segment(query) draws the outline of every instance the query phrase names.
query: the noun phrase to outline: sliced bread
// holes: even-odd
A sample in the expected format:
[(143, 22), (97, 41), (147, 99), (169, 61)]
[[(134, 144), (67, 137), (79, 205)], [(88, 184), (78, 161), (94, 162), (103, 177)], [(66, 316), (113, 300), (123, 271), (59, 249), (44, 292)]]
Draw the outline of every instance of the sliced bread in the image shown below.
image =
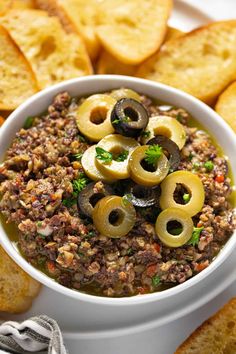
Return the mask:
[(11, 5), (10, 7), (16, 9), (31, 9), (35, 8), (35, 4), (34, 0), (12, 0)]
[(79, 36), (75, 34), (66, 34), (63, 29), (57, 17), (50, 17), (46, 12), (39, 10), (34, 10), (27, 9), (23, 10), (9, 10), (6, 15), (0, 18), (0, 21), (7, 29), (30, 63), (35, 73), (40, 88), (44, 88), (53, 84), (72, 78), (87, 75), (92, 73), (92, 67), (87, 52), (83, 43)]
[(35, 76), (28, 62), (7, 31), (0, 25), (0, 49), (1, 47), (0, 56), (0, 80), (1, 84), (0, 91), (0, 110), (12, 110), (14, 109), (32, 95), (37, 92), (38, 88)]
[(66, 31), (70, 33), (71, 32), (75, 32), (80, 34), (84, 40), (87, 49), (90, 57), (93, 61), (97, 56), (100, 48), (100, 44), (95, 32), (95, 27), (97, 6), (98, 0), (36, 0), (36, 5), (40, 8), (47, 11), (51, 15), (58, 16)]
[(4, 250), (0, 246), (0, 312), (19, 313), (27, 311), (31, 306), (33, 300), (38, 294), (40, 290), (40, 285), (37, 281), (33, 279), (27, 274), (8, 256)]
[(143, 63), (138, 70), (136, 74), (137, 76), (164, 83), (183, 90), (208, 103), (213, 103), (216, 98), (229, 83), (236, 78), (236, 20), (229, 21), (217, 22), (193, 31), (178, 38), (168, 41), (161, 51)]
[(215, 109), (219, 115), (221, 115), (224, 120), (228, 123), (235, 132), (236, 134), (236, 82), (233, 82), (219, 97), (215, 107)]
[(234, 298), (228, 303), (212, 317), (204, 322), (200, 327), (196, 329), (176, 351), (175, 354), (236, 354), (236, 298)]
[(159, 49), (165, 37), (167, 29), (167, 23), (172, 7), (172, 0), (151, 0), (147, 1), (139, 0), (104, 0), (99, 3), (97, 14), (97, 25), (96, 32), (104, 48), (117, 59), (123, 63), (135, 65), (140, 63)]
[(12, 4), (12, 0), (0, 0), (0, 16), (1, 16), (6, 13), (6, 10), (7, 12), (10, 8)]

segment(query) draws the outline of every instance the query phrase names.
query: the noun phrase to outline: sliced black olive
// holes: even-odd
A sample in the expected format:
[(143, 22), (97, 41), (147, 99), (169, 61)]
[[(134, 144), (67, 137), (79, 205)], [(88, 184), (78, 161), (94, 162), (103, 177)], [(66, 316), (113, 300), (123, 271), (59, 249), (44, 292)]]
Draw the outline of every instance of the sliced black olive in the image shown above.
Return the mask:
[[(105, 197), (113, 194), (113, 190), (111, 186), (108, 185), (101, 182), (92, 182), (87, 185), (79, 194), (78, 199), (78, 206), (79, 212), (80, 212), (84, 215), (90, 217), (92, 217), (92, 213), (95, 206), (99, 200)], [(102, 186), (95, 187), (97, 183), (102, 183)]]
[(148, 141), (147, 144), (150, 145), (160, 145), (163, 149), (163, 150), (167, 151), (167, 152), (169, 156), (168, 157), (170, 165), (170, 169), (171, 171), (175, 171), (177, 169), (181, 159), (180, 150), (176, 143), (170, 139), (165, 136), (161, 135), (158, 135)]
[(144, 106), (136, 100), (132, 99), (123, 98), (116, 103), (112, 111), (111, 116), (111, 122), (116, 132), (122, 135), (130, 137), (135, 137), (139, 136), (143, 129), (147, 126), (149, 118), (148, 119), (148, 114)]
[(126, 196), (127, 194), (129, 200), (134, 206), (139, 207), (148, 207), (157, 204), (160, 194), (160, 189), (157, 187), (153, 188), (144, 186), (142, 185), (134, 184), (130, 184), (126, 190)]

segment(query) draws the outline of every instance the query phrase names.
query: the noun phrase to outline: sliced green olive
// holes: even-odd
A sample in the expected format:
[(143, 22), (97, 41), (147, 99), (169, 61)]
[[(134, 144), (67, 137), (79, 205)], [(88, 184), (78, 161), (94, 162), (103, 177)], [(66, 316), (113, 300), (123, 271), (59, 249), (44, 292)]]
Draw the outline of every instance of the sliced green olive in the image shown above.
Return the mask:
[(144, 106), (136, 100), (132, 99), (123, 98), (116, 103), (111, 113), (111, 122), (116, 132), (122, 135), (130, 137), (135, 137), (139, 136), (143, 129), (147, 126), (148, 122), (148, 114)]
[[(158, 237), (166, 246), (171, 247), (180, 247), (187, 243), (192, 236), (193, 228), (193, 222), (189, 214), (182, 210), (178, 208), (168, 208), (163, 211), (158, 215), (155, 226), (155, 230)], [(181, 224), (182, 230), (178, 235), (171, 234), (168, 230), (168, 223), (173, 221), (177, 222)]]
[[(202, 183), (200, 179), (197, 175), (192, 173), (188, 171), (177, 171), (168, 175), (165, 179), (161, 184), (161, 188), (160, 205), (162, 209), (173, 207), (178, 208), (187, 212), (191, 216), (197, 214), (202, 208), (204, 203), (205, 197), (204, 188)], [(174, 196), (175, 191), (178, 184), (182, 185), (187, 191), (190, 196), (190, 200), (185, 204), (181, 204), (176, 202)]]
[(77, 124), (80, 132), (90, 140), (97, 142), (107, 135), (113, 133), (114, 129), (110, 121), (110, 115), (113, 108), (116, 102), (116, 100), (109, 95), (103, 94), (97, 94), (89, 97), (80, 105), (77, 111)]
[(93, 212), (94, 207), (99, 200), (109, 195), (113, 195), (113, 190), (111, 186), (108, 185), (101, 182), (92, 182), (87, 185), (79, 194), (78, 199), (78, 206), (79, 212), (80, 212), (86, 216), (91, 217)]
[[(133, 150), (138, 146), (139, 146), (138, 142), (134, 139), (130, 138), (117, 134), (111, 134), (102, 139), (97, 145), (99, 147), (111, 153), (114, 158), (109, 164), (105, 164), (103, 161), (96, 158), (96, 165), (99, 170), (105, 175), (109, 176), (110, 178), (117, 179), (125, 179), (129, 177), (128, 160)], [(114, 157), (120, 155), (125, 152), (127, 154), (125, 159), (122, 162)]]
[(161, 135), (158, 135), (154, 138), (150, 139), (147, 143), (149, 145), (158, 145), (162, 147), (168, 154), (168, 158), (170, 165), (170, 169), (173, 171), (177, 169), (181, 159), (180, 152), (179, 148), (175, 142), (165, 136)]
[(146, 144), (149, 140), (157, 135), (162, 135), (166, 136), (170, 139), (176, 143), (180, 150), (182, 149), (185, 143), (186, 139), (186, 134), (183, 125), (180, 123), (174, 118), (167, 116), (154, 116), (156, 117), (151, 117), (147, 126), (145, 130), (146, 132), (150, 132), (148, 137), (143, 136), (142, 141), (143, 144)]
[(141, 98), (139, 94), (134, 91), (130, 89), (124, 88), (120, 88), (122, 89), (113, 90), (110, 95), (115, 99), (118, 101), (119, 100), (123, 98), (131, 98), (139, 102), (141, 101)]
[(127, 235), (134, 225), (136, 220), (136, 213), (135, 209), (131, 203), (123, 201), (122, 197), (117, 196), (113, 195), (114, 196), (108, 196), (103, 198), (98, 202), (94, 208), (93, 213), (93, 222), (98, 231), (103, 235), (108, 237), (115, 238), (119, 238)]
[(103, 173), (97, 168), (95, 159), (96, 153), (96, 145), (94, 145), (90, 147), (83, 153), (83, 155), (81, 159), (81, 163), (84, 170), (84, 171), (89, 178), (94, 181), (98, 181), (100, 180), (108, 183), (112, 183), (116, 180), (115, 179), (110, 177)]
[(163, 153), (160, 157), (157, 162), (156, 166), (154, 166), (154, 171), (148, 171), (144, 169), (142, 165), (142, 161), (145, 160), (146, 155), (144, 154), (149, 147), (145, 145), (136, 148), (132, 153), (129, 162), (129, 167), (131, 179), (137, 183), (146, 186), (152, 187), (157, 185), (165, 178), (168, 173), (169, 169), (169, 163), (167, 158)]

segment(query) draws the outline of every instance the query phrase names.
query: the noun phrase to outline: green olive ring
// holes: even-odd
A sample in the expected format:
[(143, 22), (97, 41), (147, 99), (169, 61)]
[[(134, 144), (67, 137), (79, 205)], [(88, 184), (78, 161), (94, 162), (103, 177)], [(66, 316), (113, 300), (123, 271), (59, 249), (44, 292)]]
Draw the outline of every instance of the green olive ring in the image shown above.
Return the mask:
[(180, 123), (174, 118), (167, 116), (154, 116), (156, 117), (151, 117), (147, 126), (145, 130), (145, 131), (149, 133), (147, 138), (145, 135), (142, 139), (142, 143), (145, 144), (152, 138), (153, 138), (157, 135), (162, 135), (166, 136), (170, 139), (176, 143), (180, 150), (182, 149), (186, 141), (186, 133), (182, 124)]
[(120, 88), (122, 89), (113, 90), (110, 95), (115, 99), (118, 101), (119, 100), (123, 98), (130, 98), (135, 100), (139, 102), (141, 101), (141, 96), (136, 92), (130, 89), (124, 88)]
[(128, 154), (124, 161), (117, 161), (113, 159), (110, 164), (105, 164), (100, 160), (96, 158), (96, 165), (99, 170), (105, 175), (109, 176), (110, 178), (117, 179), (125, 179), (129, 177), (128, 162), (129, 157), (133, 150), (140, 144), (134, 139), (130, 138), (117, 134), (111, 134), (102, 139), (97, 145), (98, 146), (109, 152), (114, 153), (118, 152), (123, 153), (125, 150)]
[(136, 212), (134, 207), (131, 203), (127, 201), (123, 201), (122, 197), (113, 195), (102, 198), (95, 206), (93, 212), (93, 222), (98, 231), (103, 235), (112, 238), (119, 238), (127, 235), (134, 226), (136, 218)]
[(163, 153), (158, 160), (154, 172), (147, 171), (142, 167), (141, 163), (146, 157), (145, 153), (149, 146), (145, 145), (137, 148), (133, 151), (129, 160), (129, 167), (131, 179), (137, 183), (142, 185), (151, 187), (155, 186), (161, 182), (167, 175), (170, 167), (169, 162), (166, 156)]
[[(182, 210), (187, 212), (191, 216), (197, 214), (202, 209), (204, 202), (205, 198), (205, 194), (203, 185), (200, 179), (197, 175), (192, 173), (188, 171), (177, 171), (168, 175), (165, 179), (161, 184), (161, 190), (160, 203), (161, 209), (166, 209), (172, 207), (178, 208)], [(174, 200), (174, 194), (177, 184), (183, 185), (187, 190), (190, 195), (190, 200), (186, 204), (182, 204), (178, 203)]]
[[(194, 225), (192, 220), (188, 213), (178, 208), (168, 208), (163, 211), (158, 215), (155, 226), (155, 230), (158, 237), (166, 246), (171, 247), (180, 247), (187, 243), (190, 239), (192, 235)], [(169, 222), (176, 221), (180, 223), (182, 227), (181, 233), (177, 235), (174, 235), (168, 232), (167, 227)]]
[(103, 94), (97, 94), (89, 97), (80, 105), (77, 111), (77, 124), (80, 132), (90, 140), (97, 142), (107, 135), (113, 133), (114, 129), (110, 121), (110, 115), (113, 108), (116, 103), (115, 99), (109, 95)]

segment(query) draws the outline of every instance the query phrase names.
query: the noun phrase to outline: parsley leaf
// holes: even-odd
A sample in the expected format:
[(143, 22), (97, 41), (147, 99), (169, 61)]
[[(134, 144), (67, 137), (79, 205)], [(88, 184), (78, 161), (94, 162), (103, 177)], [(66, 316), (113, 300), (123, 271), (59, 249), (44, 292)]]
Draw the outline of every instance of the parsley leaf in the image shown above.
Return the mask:
[(160, 281), (161, 281), (160, 276), (156, 275), (155, 274), (152, 278), (152, 284), (155, 288), (156, 287), (159, 285)]
[(185, 204), (189, 202), (190, 198), (190, 194), (189, 193), (185, 193), (183, 196), (183, 200)]
[(84, 154), (80, 152), (78, 153), (73, 155), (73, 156), (76, 160), (80, 161), (83, 155)]
[(122, 199), (124, 206), (126, 206), (130, 204), (131, 202), (132, 195), (130, 194), (125, 194), (122, 198)]
[(100, 160), (105, 164), (110, 164), (112, 161), (113, 157), (112, 153), (109, 152), (100, 147), (96, 147), (96, 158)]
[(145, 152), (145, 156), (146, 154), (145, 160), (148, 164), (155, 165), (162, 154), (163, 150), (161, 146), (157, 145), (150, 145), (146, 151)]
[(75, 203), (76, 205), (76, 199), (71, 198), (73, 199), (66, 198), (62, 200), (62, 204), (68, 208), (72, 207)]
[(212, 161), (208, 161), (204, 163), (204, 166), (208, 172), (210, 172), (214, 169), (214, 165)]
[(73, 186), (74, 196), (77, 196), (85, 187), (89, 181), (87, 177), (83, 174), (80, 174), (80, 177), (72, 182)]
[(146, 138), (150, 137), (151, 133), (148, 129), (147, 131), (142, 131), (141, 136)]
[(204, 228), (205, 227), (198, 227), (200, 228), (195, 227), (194, 228), (191, 239), (189, 240), (187, 244), (190, 245), (194, 246), (198, 244), (199, 242), (200, 235)]
[(86, 142), (86, 140), (82, 135), (78, 134), (77, 136), (80, 142)]
[(24, 129), (28, 129), (31, 128), (34, 122), (35, 117), (30, 116), (28, 117), (27, 118), (23, 126)]
[(114, 159), (118, 162), (121, 162), (126, 160), (128, 156), (129, 152), (126, 150), (125, 150)]

